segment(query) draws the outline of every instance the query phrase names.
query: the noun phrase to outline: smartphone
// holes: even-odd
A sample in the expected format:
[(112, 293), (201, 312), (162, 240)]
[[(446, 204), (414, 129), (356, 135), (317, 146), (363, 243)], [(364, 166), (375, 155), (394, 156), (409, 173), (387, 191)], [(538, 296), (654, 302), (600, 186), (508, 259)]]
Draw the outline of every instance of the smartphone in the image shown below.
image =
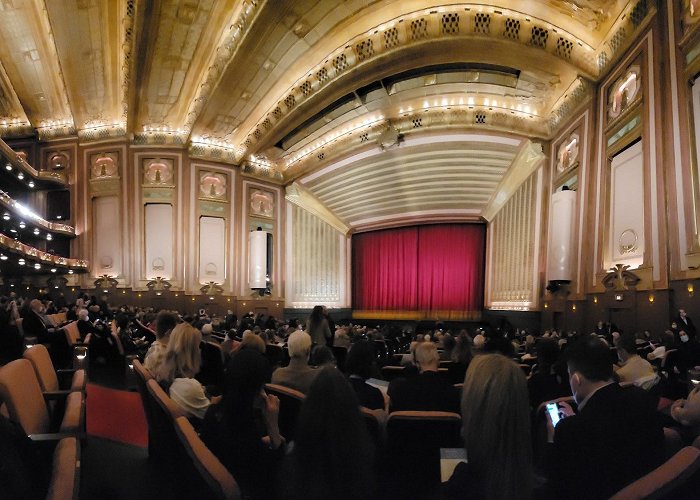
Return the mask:
[(556, 426), (560, 419), (561, 419), (559, 409), (557, 404), (555, 403), (550, 403), (546, 405), (546, 409), (549, 414), (550, 418), (552, 422), (553, 426)]

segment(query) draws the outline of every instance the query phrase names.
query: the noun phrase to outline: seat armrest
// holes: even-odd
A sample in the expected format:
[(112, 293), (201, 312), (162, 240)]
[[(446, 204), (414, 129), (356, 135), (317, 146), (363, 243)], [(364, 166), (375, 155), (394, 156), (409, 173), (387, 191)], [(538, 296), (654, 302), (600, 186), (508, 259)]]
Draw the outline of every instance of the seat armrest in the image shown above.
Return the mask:
[(57, 391), (48, 391), (43, 393), (44, 399), (48, 401), (55, 400), (59, 400), (67, 398), (73, 391), (67, 390), (61, 390)]
[(62, 439), (77, 436), (73, 433), (66, 433), (63, 432), (59, 433), (49, 433), (33, 434), (29, 434), (28, 437), (32, 442), (42, 442), (59, 441)]
[(79, 369), (73, 368), (69, 368), (71, 369), (57, 369), (56, 372), (58, 374), (70, 374), (74, 373)]

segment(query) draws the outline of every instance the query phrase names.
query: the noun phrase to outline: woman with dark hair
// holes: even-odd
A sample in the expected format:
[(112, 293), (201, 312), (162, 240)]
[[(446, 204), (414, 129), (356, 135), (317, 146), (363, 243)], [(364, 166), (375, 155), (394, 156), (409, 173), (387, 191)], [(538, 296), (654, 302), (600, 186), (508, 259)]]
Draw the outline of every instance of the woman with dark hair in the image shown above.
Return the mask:
[(360, 403), (360, 405), (370, 409), (385, 409), (385, 404), (384, 397), (379, 389), (366, 383), (366, 380), (372, 376), (376, 357), (374, 347), (371, 342), (365, 340), (357, 342), (351, 346), (345, 361), (345, 370), (348, 375), (350, 383)]
[[(229, 363), (224, 383), (223, 398), (219, 404), (211, 407), (204, 420), (201, 430), (201, 437), (203, 441), (235, 478), (241, 488), (243, 495), (254, 499), (274, 497), (274, 480), (277, 466), (283, 455), (283, 439), (279, 431), (278, 421), (279, 413), (279, 399), (275, 396), (265, 394), (264, 385), (270, 378), (270, 370), (269, 361), (258, 351), (251, 348), (238, 352)], [(265, 428), (266, 436), (261, 432), (261, 428)]]
[(283, 498), (316, 500), (331, 498), (338, 500), (346, 499), (371, 498), (373, 494), (373, 447), (354, 392), (343, 375), (337, 370), (325, 367), (315, 379), (301, 409), (297, 423), (296, 436), (293, 453), (286, 460), (281, 490)]
[(320, 345), (326, 345), (327, 339), (330, 339), (332, 335), (326, 318), (324, 314), (324, 307), (320, 305), (314, 306), (314, 308), (306, 323), (306, 332), (311, 336), (313, 344)]
[(467, 330), (462, 330), (455, 340), (455, 345), (452, 350), (450, 356), (452, 363), (448, 368), (448, 377), (453, 384), (463, 383), (468, 367), (473, 357), (471, 346), (471, 339), (466, 331)]

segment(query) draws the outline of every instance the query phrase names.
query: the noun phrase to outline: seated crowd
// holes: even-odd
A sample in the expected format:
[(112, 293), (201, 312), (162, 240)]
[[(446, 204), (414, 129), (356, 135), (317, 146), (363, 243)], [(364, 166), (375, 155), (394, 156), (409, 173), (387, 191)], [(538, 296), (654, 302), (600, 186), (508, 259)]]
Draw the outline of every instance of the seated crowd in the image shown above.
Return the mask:
[[(105, 296), (99, 300), (84, 295), (74, 305), (37, 299), (29, 301), (13, 296), (0, 298), (0, 365), (22, 356), (28, 338), (48, 345), (53, 356), (64, 348), (61, 325), (54, 324), (50, 314), (66, 311), (66, 321), (76, 321), (81, 340), (90, 346), (92, 363), (108, 365), (127, 356), (137, 357), (196, 428), (203, 442), (234, 477), (246, 498), (368, 498), (393, 495), (384, 465), (391, 452), (385, 439), (372, 433), (367, 418), (368, 413), (387, 427), (395, 412), (435, 412), (462, 420), (460, 442), (467, 456), (441, 484), (430, 485), (432, 498), (607, 498), (659, 466), (668, 458), (663, 428), (674, 428), (689, 445), (700, 435), (700, 389), (686, 390), (700, 359), (700, 343), (675, 324), (661, 335), (621, 333), (600, 322), (592, 334), (477, 331), (435, 329), (414, 334), (389, 326), (373, 328), (350, 324), (336, 326), (323, 307), (316, 307), (307, 322), (287, 321), (250, 313), (239, 320), (230, 310), (224, 318), (211, 317), (202, 309), (196, 316), (182, 316), (175, 311), (110, 307)], [(268, 383), (284, 386), (304, 394), (292, 439), (280, 433), (280, 399), (265, 388)], [(543, 409), (545, 403), (556, 399), (559, 421)], [(416, 469), (434, 457), (412, 456)], [(203, 355), (207, 343), (215, 344), (215, 358)]]

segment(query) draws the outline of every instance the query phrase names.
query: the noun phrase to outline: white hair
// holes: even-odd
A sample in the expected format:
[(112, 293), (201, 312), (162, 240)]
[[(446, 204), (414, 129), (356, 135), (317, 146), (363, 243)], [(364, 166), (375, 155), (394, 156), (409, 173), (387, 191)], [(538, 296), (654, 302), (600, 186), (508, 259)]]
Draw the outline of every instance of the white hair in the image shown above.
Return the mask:
[(311, 337), (306, 332), (300, 331), (295, 331), (288, 337), (288, 349), (290, 357), (305, 357), (309, 355), (312, 343)]
[(211, 334), (213, 331), (213, 327), (211, 323), (205, 323), (201, 328), (201, 330), (202, 334), (207, 335)]
[(79, 319), (84, 320), (88, 320), (89, 316), (89, 313), (87, 309), (81, 309), (78, 311), (78, 315)]

